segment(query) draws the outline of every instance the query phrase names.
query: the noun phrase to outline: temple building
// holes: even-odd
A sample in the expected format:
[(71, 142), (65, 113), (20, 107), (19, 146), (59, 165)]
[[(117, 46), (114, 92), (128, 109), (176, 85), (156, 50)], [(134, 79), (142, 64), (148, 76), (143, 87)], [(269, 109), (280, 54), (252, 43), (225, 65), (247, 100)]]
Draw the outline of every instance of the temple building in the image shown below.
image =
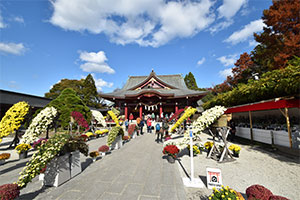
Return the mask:
[(125, 115), (126, 120), (132, 112), (134, 118), (153, 113), (157, 116), (166, 116), (176, 112), (180, 109), (189, 106), (198, 107), (197, 102), (208, 93), (205, 91), (197, 91), (188, 89), (185, 83), (183, 78), (181, 74), (169, 75), (158, 75), (153, 71), (147, 76), (130, 76), (123, 88), (117, 91), (110, 93), (101, 94), (100, 96), (105, 99), (109, 100), (115, 103), (115, 107), (119, 108), (124, 115)]

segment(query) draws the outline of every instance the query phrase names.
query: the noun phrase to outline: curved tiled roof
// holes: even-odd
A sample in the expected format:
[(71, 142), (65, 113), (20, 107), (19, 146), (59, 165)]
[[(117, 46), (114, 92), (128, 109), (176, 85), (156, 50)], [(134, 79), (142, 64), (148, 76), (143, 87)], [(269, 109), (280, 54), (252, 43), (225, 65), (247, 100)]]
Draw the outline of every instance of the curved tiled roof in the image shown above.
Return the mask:
[[(138, 96), (141, 94), (146, 93), (154, 93), (163, 96), (167, 96), (177, 98), (189, 96), (204, 96), (206, 93), (206, 91), (197, 91), (188, 89), (186, 85), (182, 76), (182, 75), (178, 74), (172, 75), (156, 75), (154, 71), (152, 71), (149, 76), (130, 76), (126, 83), (122, 89), (111, 93), (102, 94), (100, 95), (104, 98), (119, 98), (123, 99), (127, 97), (131, 97)], [(152, 77), (154, 78), (165, 85), (169, 86), (172, 89), (157, 89), (149, 88), (137, 90), (134, 89), (138, 87), (143, 83), (144, 83)]]

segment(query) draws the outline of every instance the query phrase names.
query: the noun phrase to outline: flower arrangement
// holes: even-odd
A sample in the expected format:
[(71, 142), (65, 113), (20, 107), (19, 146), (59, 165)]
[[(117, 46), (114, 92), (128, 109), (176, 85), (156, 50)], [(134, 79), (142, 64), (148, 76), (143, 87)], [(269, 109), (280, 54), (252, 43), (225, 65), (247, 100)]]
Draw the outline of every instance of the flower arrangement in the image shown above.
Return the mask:
[(73, 111), (72, 110), (71, 115), (75, 120), (79, 126), (86, 128), (87, 131), (89, 128), (89, 126), (83, 115), (79, 112), (75, 111)]
[(99, 152), (97, 151), (93, 151), (89, 153), (89, 156), (93, 158), (95, 158), (99, 156)]
[(177, 127), (181, 124), (192, 115), (198, 110), (192, 107), (188, 107), (185, 111), (183, 115), (179, 118), (175, 124), (171, 127), (170, 132), (174, 132)]
[(48, 126), (53, 123), (53, 121), (56, 116), (58, 112), (57, 111), (54, 107), (46, 107), (46, 108), (39, 112), (35, 118), (34, 116), (34, 118), (23, 136), (22, 135), (21, 143), (24, 143), (29, 144), (34, 142), (38, 137), (40, 135), (47, 130)]
[(87, 141), (88, 137), (87, 135), (83, 134), (80, 136), (84, 141)]
[(9, 159), (11, 155), (10, 153), (3, 153), (1, 154), (0, 155), (0, 160), (2, 160)]
[(136, 124), (130, 124), (128, 128), (128, 134), (131, 135), (132, 135), (136, 128)]
[(34, 142), (32, 146), (34, 149), (37, 149), (42, 145), (46, 143), (48, 139), (44, 138), (40, 138), (40, 139)]
[(33, 154), (33, 155), (21, 172), (17, 183), (20, 188), (24, 188), (30, 182), (31, 182), (34, 177), (41, 173), (41, 170), (46, 167), (47, 163), (48, 163), (55, 157), (60, 154), (63, 150), (66, 152), (77, 150), (77, 149), (86, 156), (88, 155), (88, 145), (84, 142), (84, 138), (80, 137), (73, 137), (68, 134), (56, 134), (50, 138), (46, 143), (39, 148), (37, 152)]
[[(194, 155), (201, 154), (200, 147), (196, 146), (198, 145), (193, 145), (193, 153)], [(190, 150), (190, 145), (188, 145), (188, 149)]]
[(195, 121), (192, 124), (193, 129), (192, 127), (193, 134), (199, 134), (216, 121), (219, 117), (223, 115), (226, 110), (226, 108), (222, 106), (216, 106), (214, 107), (209, 109), (203, 112), (201, 116)]
[(24, 118), (28, 112), (29, 110), (29, 106), (26, 102), (22, 101), (24, 102), (19, 102), (15, 104), (6, 112), (4, 117), (1, 119), (0, 126), (0, 144), (1, 142), (3, 137), (5, 137), (9, 135), (15, 131), (18, 130), (24, 120)]
[(213, 188), (213, 192), (209, 198), (209, 200), (224, 200), (222, 199), (231, 200), (241, 200), (238, 196), (237, 192), (236, 191), (232, 189), (227, 186), (225, 188), (222, 184), (222, 188), (219, 190), (218, 190), (215, 188)]
[(176, 158), (178, 153), (179, 153), (179, 150), (176, 145), (168, 145), (166, 146), (165, 146), (163, 150), (163, 154), (166, 154), (175, 158)]
[(17, 184), (5, 184), (0, 186), (0, 199), (3, 200), (10, 200), (18, 198), (20, 193), (20, 190)]
[(120, 126), (117, 126), (113, 127), (110, 131), (108, 135), (107, 141), (107, 145), (110, 146), (114, 141), (117, 137), (118, 135), (122, 135), (123, 138), (124, 134), (124, 131), (122, 127)]
[(88, 137), (93, 137), (95, 135), (91, 132), (87, 132), (85, 135)]
[(95, 110), (91, 110), (92, 115), (98, 123), (104, 127), (106, 127), (106, 123), (104, 118), (102, 114), (101, 113), (101, 112)]
[(120, 126), (119, 123), (119, 121), (117, 117), (113, 111), (111, 110), (112, 111), (108, 111), (108, 113), (112, 119), (116, 124), (116, 126)]
[(97, 130), (96, 129), (95, 134), (102, 135), (107, 133), (110, 131), (107, 129), (103, 129), (105, 130)]
[(209, 141), (207, 141), (207, 143), (206, 141), (204, 145), (206, 149), (209, 149), (213, 147), (213, 142)]
[(126, 141), (130, 139), (130, 136), (123, 136), (123, 138), (122, 139)]
[(99, 147), (98, 151), (101, 152), (105, 152), (109, 151), (109, 147), (106, 145), (101, 145), (103, 146)]
[(16, 146), (15, 151), (16, 149), (19, 154), (23, 152), (25, 152), (32, 148), (29, 144), (27, 144), (21, 143), (23, 144), (18, 144), (20, 145)]
[(241, 147), (237, 145), (233, 144), (232, 143), (229, 147), (229, 151), (230, 150), (238, 154), (240, 153)]

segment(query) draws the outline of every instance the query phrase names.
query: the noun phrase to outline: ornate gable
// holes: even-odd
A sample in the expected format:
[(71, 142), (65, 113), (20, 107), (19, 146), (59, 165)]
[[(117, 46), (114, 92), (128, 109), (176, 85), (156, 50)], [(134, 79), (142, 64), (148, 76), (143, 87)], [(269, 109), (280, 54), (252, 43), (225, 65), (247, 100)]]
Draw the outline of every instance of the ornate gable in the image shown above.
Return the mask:
[(153, 70), (152, 71), (148, 77), (145, 80), (129, 90), (134, 90), (151, 89), (177, 89), (177, 88), (166, 83), (158, 78)]

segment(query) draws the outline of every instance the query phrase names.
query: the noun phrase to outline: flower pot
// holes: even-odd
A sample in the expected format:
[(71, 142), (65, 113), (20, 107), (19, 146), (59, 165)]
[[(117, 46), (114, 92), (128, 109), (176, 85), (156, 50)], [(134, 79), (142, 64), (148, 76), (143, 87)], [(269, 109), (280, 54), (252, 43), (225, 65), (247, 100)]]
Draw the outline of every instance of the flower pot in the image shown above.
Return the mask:
[(81, 173), (82, 170), (81, 165), (80, 158), (80, 154), (79, 150), (77, 150), (75, 151), (70, 153), (71, 157), (70, 155), (70, 162), (71, 178), (72, 178), (80, 173)]
[(237, 157), (238, 158), (239, 157), (239, 153), (238, 153), (235, 151), (233, 151), (233, 155), (232, 153), (233, 157)]
[(5, 163), (5, 159), (1, 159), (0, 161), (0, 165), (3, 165)]
[(44, 173), (40, 173), (42, 174), (39, 174), (39, 180), (41, 181), (45, 180), (44, 179), (45, 174)]
[(19, 159), (23, 159), (27, 158), (28, 151), (23, 151), (25, 152), (21, 152), (19, 155)]
[(207, 156), (208, 156), (212, 148), (208, 148), (207, 151)]
[(92, 157), (93, 162), (96, 162), (96, 158), (97, 159), (95, 156), (93, 159)]
[(175, 160), (173, 156), (168, 155), (167, 158), (168, 162), (173, 164), (174, 162), (175, 164)]
[(106, 152), (101, 152), (101, 156), (105, 156), (106, 154)]

